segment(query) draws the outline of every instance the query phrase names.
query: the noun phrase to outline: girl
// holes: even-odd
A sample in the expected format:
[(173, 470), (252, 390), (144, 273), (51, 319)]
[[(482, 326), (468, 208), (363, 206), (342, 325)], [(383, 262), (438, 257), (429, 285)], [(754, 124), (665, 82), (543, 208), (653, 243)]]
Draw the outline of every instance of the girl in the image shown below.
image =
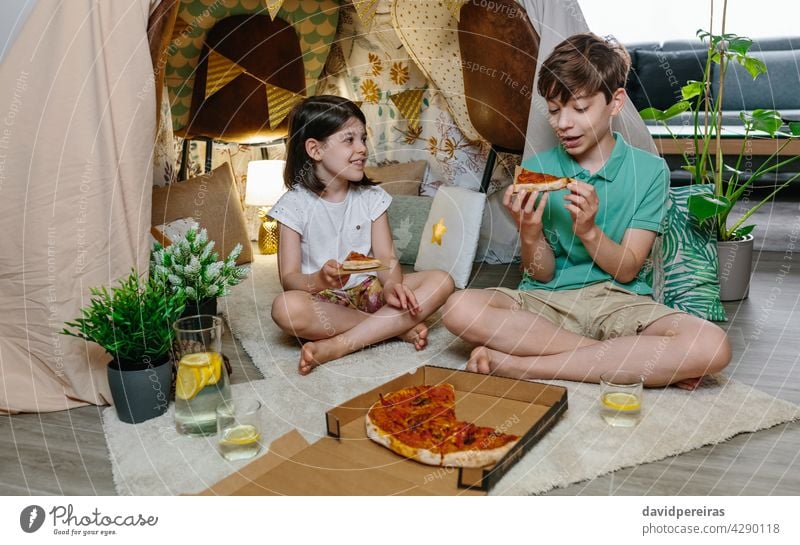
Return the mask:
[[(395, 255), (386, 211), (392, 198), (364, 175), (367, 154), (365, 116), (355, 104), (341, 97), (325, 95), (307, 98), (290, 113), (286, 165), (284, 180), (288, 190), (271, 209), (270, 216), (278, 221), (280, 242), (278, 254), (279, 276), (284, 291), (272, 304), (272, 318), (285, 333), (309, 340), (300, 350), (299, 373), (305, 375), (317, 366), (397, 335), (420, 351), (426, 346), (428, 331), (423, 321), (445, 302), (454, 289), (452, 278), (443, 271), (427, 271), (403, 275)], [(389, 269), (365, 274), (342, 274), (341, 262), (350, 251), (375, 256)]]

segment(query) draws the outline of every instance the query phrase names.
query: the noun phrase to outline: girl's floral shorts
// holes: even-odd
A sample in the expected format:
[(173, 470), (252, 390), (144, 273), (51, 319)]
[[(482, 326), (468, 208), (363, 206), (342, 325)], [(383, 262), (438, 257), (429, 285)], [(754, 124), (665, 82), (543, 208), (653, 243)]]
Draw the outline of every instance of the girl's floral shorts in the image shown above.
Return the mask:
[(383, 286), (376, 276), (370, 276), (354, 287), (346, 289), (326, 289), (312, 296), (317, 300), (335, 304), (362, 311), (370, 314), (376, 312), (385, 304), (382, 295)]

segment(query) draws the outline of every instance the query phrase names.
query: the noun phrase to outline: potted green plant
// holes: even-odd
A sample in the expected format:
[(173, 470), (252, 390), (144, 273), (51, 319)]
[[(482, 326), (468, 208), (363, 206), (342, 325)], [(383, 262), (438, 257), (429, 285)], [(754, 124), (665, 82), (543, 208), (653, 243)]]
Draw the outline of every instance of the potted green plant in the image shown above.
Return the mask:
[(249, 268), (245, 266), (237, 266), (236, 261), (242, 249), (241, 245), (237, 244), (226, 259), (220, 261), (218, 255), (214, 250), (215, 242), (208, 239), (206, 229), (190, 228), (184, 236), (174, 238), (169, 246), (165, 247), (157, 243), (151, 254), (151, 276), (171, 291), (184, 293), (186, 297), (186, 307), (183, 315), (217, 314), (217, 297), (228, 295), (231, 287), (240, 283), (249, 274)]
[(105, 287), (91, 289), (91, 303), (81, 310), (81, 316), (72, 322), (66, 322), (62, 334), (80, 338), (100, 345), (112, 358), (107, 367), (109, 384), (118, 416), (122, 422), (137, 423), (164, 413), (168, 407), (172, 383), (172, 362), (171, 352), (174, 335), (172, 325), (179, 317), (184, 307), (185, 297), (180, 291), (174, 292), (153, 279), (141, 280), (134, 269), (119, 285), (109, 289)]
[[(765, 63), (750, 54), (752, 39), (725, 32), (724, 14), (721, 35), (698, 29), (697, 37), (708, 44), (708, 53), (702, 81), (689, 81), (681, 88), (681, 99), (666, 110), (647, 108), (640, 112), (642, 119), (659, 122), (676, 141), (680, 136), (673, 131), (668, 121), (688, 111), (691, 115), (691, 137), (693, 154), (683, 152), (683, 168), (691, 174), (693, 184), (708, 184), (712, 191), (699, 191), (688, 198), (689, 212), (699, 221), (712, 221), (718, 241), (720, 287), (722, 300), (739, 300), (747, 296), (752, 265), (753, 224), (747, 224), (753, 214), (799, 177), (800, 173), (779, 184), (765, 197), (756, 201), (738, 219), (732, 220), (730, 214), (736, 204), (746, 197), (748, 203), (753, 184), (765, 175), (779, 170), (798, 160), (798, 156), (781, 159), (781, 153), (793, 138), (800, 136), (800, 122), (784, 124), (780, 113), (774, 110), (760, 109), (739, 113), (742, 146), (737, 156), (723, 157), (721, 141), (723, 136), (722, 111), (725, 75), (731, 63), (739, 63), (754, 79), (768, 72)], [(743, 162), (749, 154), (750, 145), (754, 139), (773, 139), (777, 137), (784, 138), (776, 150), (752, 171), (742, 170)], [(718, 76), (718, 92), (712, 96), (712, 77)], [(727, 0), (723, 8), (723, 14), (727, 11)], [(711, 69), (714, 63), (719, 68), (715, 71)]]

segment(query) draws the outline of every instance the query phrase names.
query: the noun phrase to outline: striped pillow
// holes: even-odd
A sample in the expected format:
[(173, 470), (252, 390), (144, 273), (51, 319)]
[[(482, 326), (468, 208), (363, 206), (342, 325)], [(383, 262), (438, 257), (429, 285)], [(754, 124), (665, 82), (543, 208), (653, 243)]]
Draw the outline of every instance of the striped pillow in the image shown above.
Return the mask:
[(713, 186), (706, 184), (697, 184), (689, 186), (670, 188), (664, 234), (656, 240), (653, 250), (653, 298), (671, 307), (708, 320), (717, 321), (726, 321), (726, 314), (719, 297), (718, 262), (715, 227), (712, 218), (701, 222), (688, 213), (688, 199), (691, 194), (713, 193)]

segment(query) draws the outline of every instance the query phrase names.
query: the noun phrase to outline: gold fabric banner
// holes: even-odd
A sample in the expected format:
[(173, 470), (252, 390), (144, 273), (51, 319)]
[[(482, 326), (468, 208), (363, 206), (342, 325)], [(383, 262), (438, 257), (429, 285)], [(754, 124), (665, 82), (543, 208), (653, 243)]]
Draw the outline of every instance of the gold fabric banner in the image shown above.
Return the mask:
[(363, 24), (368, 28), (371, 24), (377, 10), (378, 0), (353, 0), (353, 5), (357, 13)]
[(266, 7), (269, 13), (271, 20), (274, 20), (278, 12), (282, 6), (285, 0), (265, 0)]
[(207, 60), (207, 72), (205, 94), (205, 99), (212, 95), (242, 73), (245, 73), (245, 69), (214, 50), (210, 50)]
[(304, 98), (303, 96), (282, 88), (266, 83), (266, 89), (269, 123), (271, 129), (276, 129), (286, 117), (293, 106)]
[(444, 3), (447, 9), (456, 20), (460, 22), (460, 11), (462, 6), (467, 3), (467, 0), (444, 0)]
[(420, 122), (420, 115), (425, 89), (411, 89), (395, 95), (391, 95), (390, 99), (395, 105), (400, 113), (408, 122), (409, 128), (418, 129)]

